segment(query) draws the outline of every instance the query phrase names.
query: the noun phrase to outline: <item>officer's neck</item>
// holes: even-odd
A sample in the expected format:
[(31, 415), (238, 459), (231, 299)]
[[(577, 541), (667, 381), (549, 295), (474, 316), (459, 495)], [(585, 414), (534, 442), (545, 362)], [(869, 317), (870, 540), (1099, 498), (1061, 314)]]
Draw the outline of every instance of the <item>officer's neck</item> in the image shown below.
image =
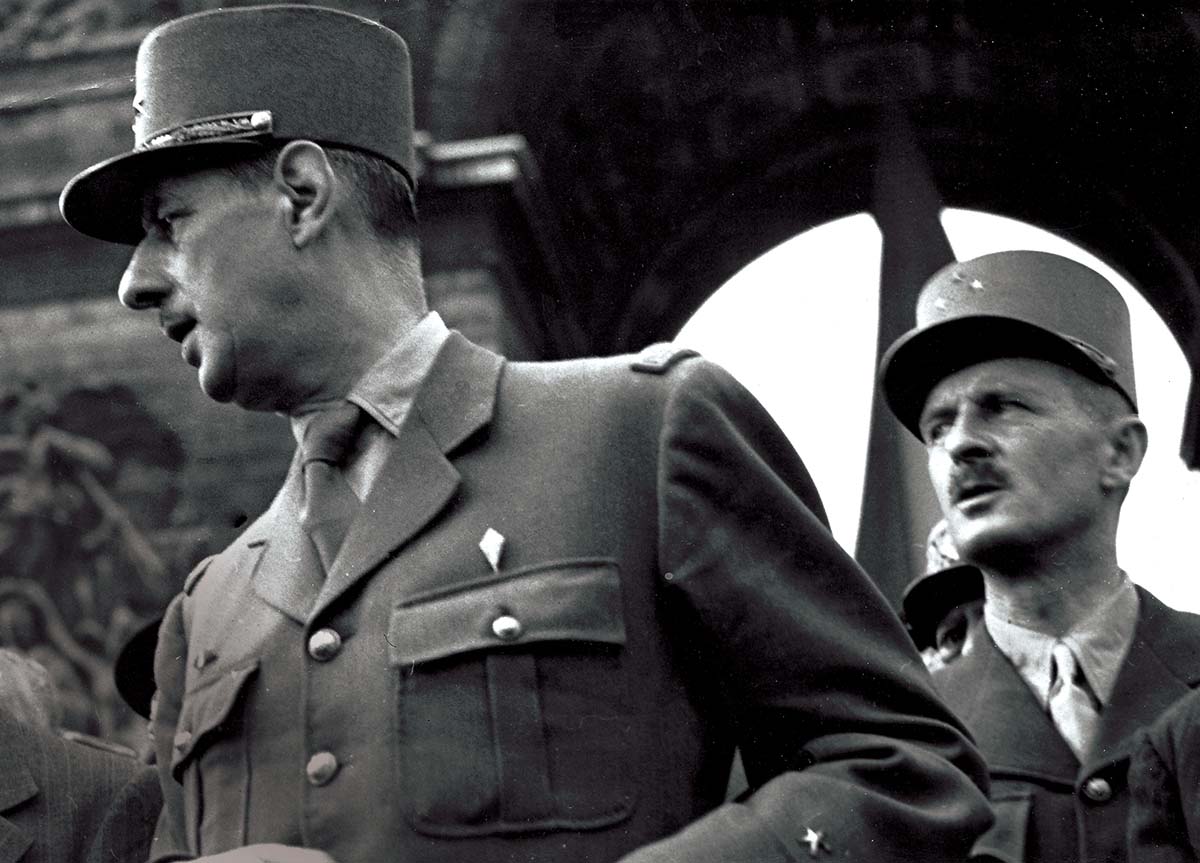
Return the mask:
[(1117, 565), (1115, 547), (1076, 556), (1049, 555), (1030, 561), (1023, 567), (983, 566), (986, 602), (990, 614), (1024, 627), (1050, 635), (1061, 636), (1071, 631), (1096, 608), (1104, 603), (1123, 582), (1124, 576)]
[(397, 266), (395, 258), (373, 253), (372, 246), (358, 248), (354, 254), (327, 255), (320, 259), (321, 267), (314, 267), (310, 283), (321, 296), (314, 321), (317, 325), (306, 335), (303, 364), (298, 360), (294, 372), (298, 384), (291, 400), (281, 412), (290, 414), (301, 413), (314, 404), (325, 404), (345, 397), (357, 382), (425, 316), (427, 308), (419, 270), (419, 258), (410, 266)]

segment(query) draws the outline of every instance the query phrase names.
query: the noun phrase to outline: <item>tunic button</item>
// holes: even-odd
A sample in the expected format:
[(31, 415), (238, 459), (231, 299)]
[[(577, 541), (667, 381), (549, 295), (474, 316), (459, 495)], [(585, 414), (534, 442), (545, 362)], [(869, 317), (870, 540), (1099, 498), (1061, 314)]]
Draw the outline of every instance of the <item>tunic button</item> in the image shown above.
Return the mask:
[(334, 658), (340, 651), (342, 647), (342, 638), (336, 630), (329, 628), (322, 628), (313, 633), (310, 637), (308, 643), (308, 652), (313, 659), (323, 662)]
[(326, 784), (334, 777), (340, 766), (335, 756), (327, 751), (322, 751), (311, 756), (306, 765), (306, 773), (308, 781), (315, 786), (322, 786)]
[(493, 632), (496, 637), (504, 641), (511, 641), (520, 637), (523, 632), (523, 627), (519, 620), (510, 615), (505, 614), (497, 617), (492, 623), (491, 627)]
[(189, 730), (180, 730), (174, 735), (173, 742), (175, 749), (184, 749), (191, 743), (193, 735)]
[(1096, 803), (1101, 803), (1109, 801), (1112, 796), (1112, 787), (1108, 781), (1100, 777), (1092, 777), (1085, 782), (1083, 790), (1084, 796), (1089, 800)]

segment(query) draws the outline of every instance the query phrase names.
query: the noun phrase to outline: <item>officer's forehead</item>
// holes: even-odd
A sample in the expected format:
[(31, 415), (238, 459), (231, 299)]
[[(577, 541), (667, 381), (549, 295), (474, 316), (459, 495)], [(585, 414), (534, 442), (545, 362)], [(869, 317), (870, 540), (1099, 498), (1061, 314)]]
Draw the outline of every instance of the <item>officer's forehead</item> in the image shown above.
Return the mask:
[(219, 181), (226, 180), (231, 188), (234, 184), (227, 173), (215, 168), (166, 174), (153, 179), (147, 184), (143, 192), (143, 213), (153, 214), (172, 203), (194, 198), (200, 190), (208, 189)]

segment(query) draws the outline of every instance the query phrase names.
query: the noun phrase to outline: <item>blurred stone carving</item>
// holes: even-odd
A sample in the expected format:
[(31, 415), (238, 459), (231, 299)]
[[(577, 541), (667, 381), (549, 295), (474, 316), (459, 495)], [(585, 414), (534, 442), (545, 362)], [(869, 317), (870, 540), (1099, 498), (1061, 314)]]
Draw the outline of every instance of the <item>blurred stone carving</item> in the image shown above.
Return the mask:
[(185, 459), (176, 435), (140, 405), (130, 389), (121, 385), (76, 388), (59, 395), (35, 384), (26, 384), (0, 394), (0, 646), (12, 649), (44, 666), (56, 691), (62, 727), (136, 745), (143, 735), (142, 722), (119, 699), (112, 678), (112, 664), (122, 645), (138, 627), (157, 616), (178, 586), (163, 552), (150, 538), (155, 529), (168, 527), (179, 496), (173, 476)]
[(178, 13), (179, 4), (171, 0), (0, 0), (0, 59), (35, 58), (83, 48), (96, 48), (98, 43), (135, 40), (145, 29)]

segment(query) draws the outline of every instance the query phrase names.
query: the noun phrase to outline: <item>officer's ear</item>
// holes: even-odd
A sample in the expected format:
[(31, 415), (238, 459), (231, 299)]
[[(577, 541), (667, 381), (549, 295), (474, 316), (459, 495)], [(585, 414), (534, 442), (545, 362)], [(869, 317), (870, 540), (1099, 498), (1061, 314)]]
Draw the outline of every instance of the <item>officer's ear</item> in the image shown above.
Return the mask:
[(274, 166), (274, 185), (285, 196), (287, 207), (287, 229), (291, 235), (294, 246), (300, 249), (325, 230), (334, 212), (333, 202), (337, 179), (326, 153), (320, 145), (306, 140), (291, 141), (280, 150)]
[(1112, 421), (1109, 427), (1105, 462), (1101, 478), (1102, 488), (1106, 491), (1126, 490), (1140, 468), (1145, 455), (1148, 443), (1148, 434), (1145, 426), (1138, 416), (1133, 414), (1125, 414)]

